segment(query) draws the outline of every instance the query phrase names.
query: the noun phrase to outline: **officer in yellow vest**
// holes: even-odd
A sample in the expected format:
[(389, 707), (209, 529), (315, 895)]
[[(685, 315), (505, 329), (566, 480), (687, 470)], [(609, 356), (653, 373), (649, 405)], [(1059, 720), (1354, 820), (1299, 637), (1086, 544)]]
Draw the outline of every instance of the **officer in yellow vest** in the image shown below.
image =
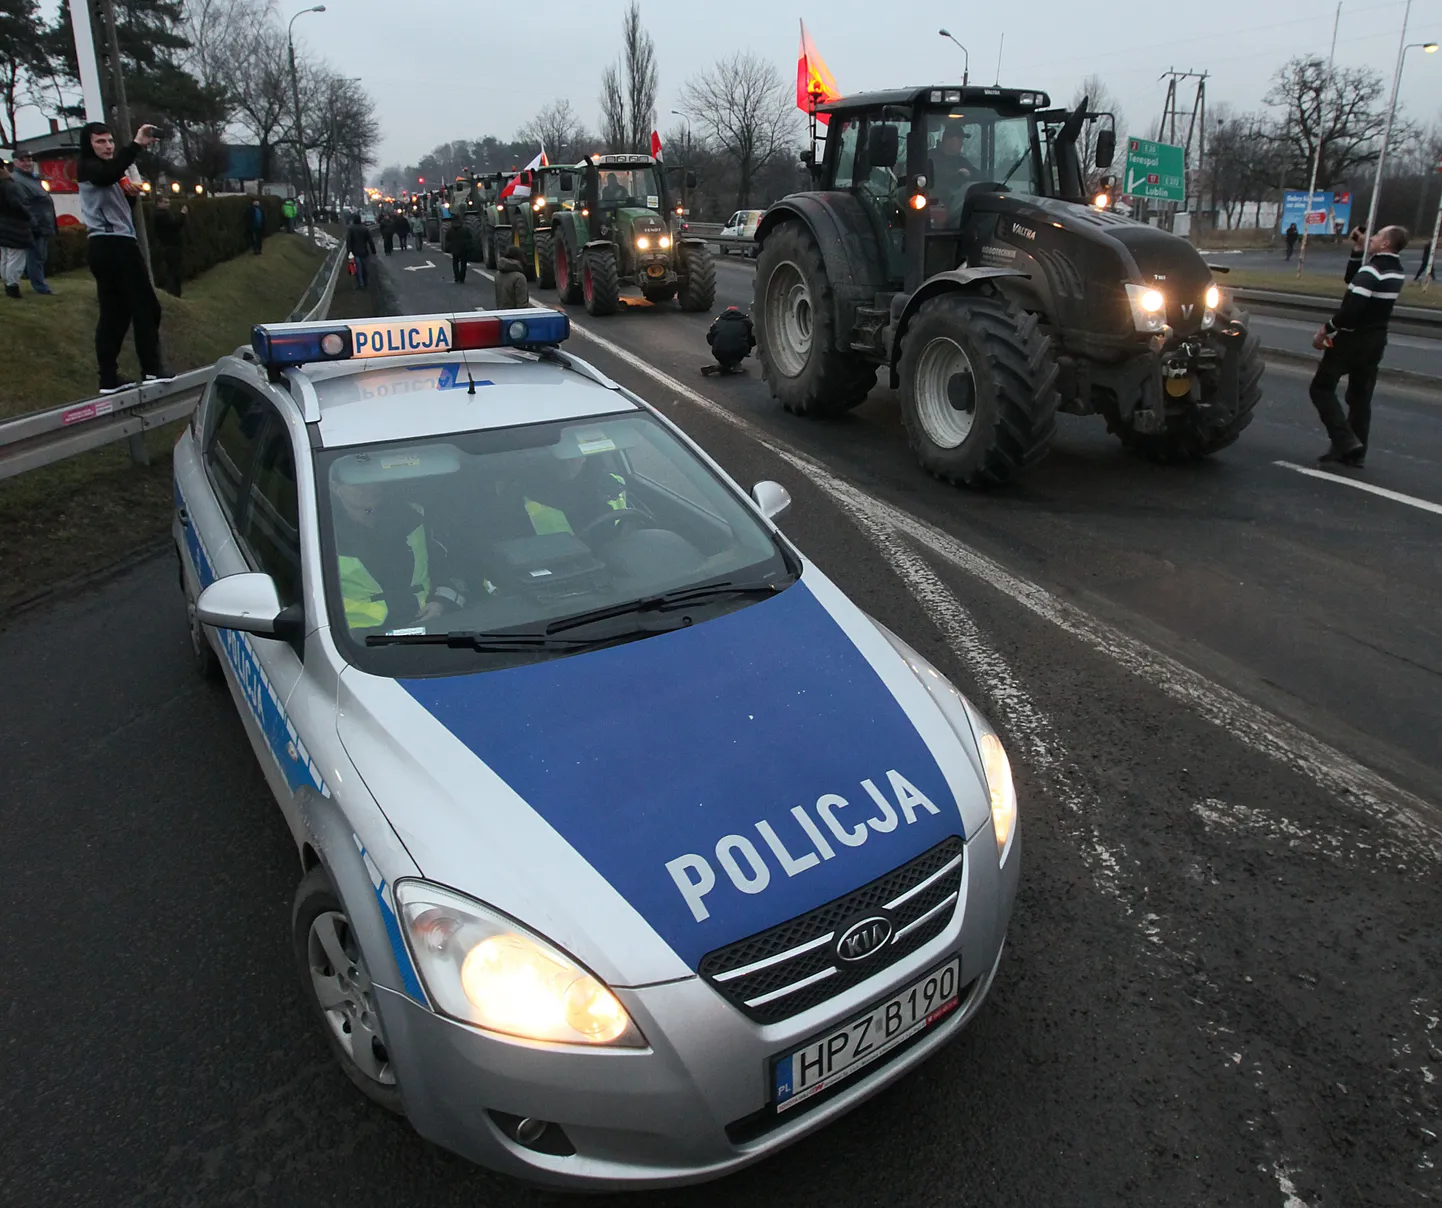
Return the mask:
[(606, 470), (588, 455), (557, 459), (551, 466), (551, 472), (540, 482), (528, 483), (523, 493), (525, 508), (536, 535), (559, 532), (579, 533), (609, 510), (629, 509), (626, 480), (621, 474)]
[(423, 509), (419, 505), (388, 498), (381, 484), (333, 484), (333, 495), (339, 505), (334, 514), (340, 584), (348, 626), (352, 629), (422, 625), (440, 616), (446, 609), (464, 605), (464, 598), (455, 585), (433, 583), (433, 554), (444, 554), (428, 532)]

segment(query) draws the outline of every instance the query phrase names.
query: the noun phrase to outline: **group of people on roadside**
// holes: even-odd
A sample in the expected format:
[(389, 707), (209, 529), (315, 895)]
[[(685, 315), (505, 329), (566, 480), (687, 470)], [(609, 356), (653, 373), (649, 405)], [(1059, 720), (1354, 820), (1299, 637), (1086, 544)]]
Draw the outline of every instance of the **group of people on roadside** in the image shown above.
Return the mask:
[(380, 218), (379, 227), (383, 240), (384, 250), (387, 255), (392, 254), (397, 242), (402, 251), (408, 250), (408, 242), (413, 236), (416, 250), (423, 250), (425, 233), (425, 221), (419, 213), (408, 214), (400, 210), (384, 212)]
[(28, 278), (34, 294), (47, 295), (54, 293), (46, 281), (45, 269), (49, 240), (57, 231), (55, 204), (41, 182), (39, 169), (31, 154), (22, 151), (9, 165), (0, 160), (0, 274), (7, 297), (18, 300), (22, 295), (20, 285), (22, 278)]

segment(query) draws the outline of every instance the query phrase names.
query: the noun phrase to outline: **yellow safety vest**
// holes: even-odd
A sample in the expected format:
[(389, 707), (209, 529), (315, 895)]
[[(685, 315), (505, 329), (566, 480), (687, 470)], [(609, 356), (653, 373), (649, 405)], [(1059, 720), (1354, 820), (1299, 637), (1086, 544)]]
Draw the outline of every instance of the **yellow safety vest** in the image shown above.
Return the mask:
[[(524, 502), (536, 535), (541, 535), (560, 532), (573, 532), (571, 524), (563, 511), (528, 498)], [(624, 477), (613, 473), (609, 475), (620, 488), (618, 494), (603, 501), (613, 510), (627, 509), (628, 504)]]
[[(388, 613), (388, 607), (383, 597), (383, 590), (358, 557), (340, 555), (338, 561), (341, 589), (348, 626), (352, 629), (375, 627), (385, 623)], [(424, 608), (430, 593), (428, 554), (424, 524), (417, 526), (406, 538), (414, 558), (414, 572), (411, 585), (415, 590), (418, 609)]]

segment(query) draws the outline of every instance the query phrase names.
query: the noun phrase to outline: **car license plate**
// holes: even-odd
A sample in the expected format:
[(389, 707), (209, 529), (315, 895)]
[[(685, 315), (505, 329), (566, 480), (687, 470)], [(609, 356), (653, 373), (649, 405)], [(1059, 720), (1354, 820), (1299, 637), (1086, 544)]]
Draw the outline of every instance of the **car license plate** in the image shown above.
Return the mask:
[(953, 959), (850, 1023), (776, 1061), (774, 1073), (775, 1107), (779, 1114), (867, 1067), (907, 1039), (947, 1017), (959, 1004), (960, 960)]

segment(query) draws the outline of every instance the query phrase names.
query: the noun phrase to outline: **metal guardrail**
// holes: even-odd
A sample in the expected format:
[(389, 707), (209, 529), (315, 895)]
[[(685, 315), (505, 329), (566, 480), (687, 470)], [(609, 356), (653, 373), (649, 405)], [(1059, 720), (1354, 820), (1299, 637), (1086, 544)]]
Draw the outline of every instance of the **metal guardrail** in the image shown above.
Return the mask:
[[(176, 376), (171, 382), (140, 386), (117, 394), (80, 401), (0, 421), (0, 480), (128, 438), (132, 459), (141, 464), (148, 462), (143, 433), (189, 415), (201, 398), (214, 370), (211, 365)], [(292, 311), (292, 319), (314, 320), (328, 311), (345, 257), (343, 244), (331, 249), (301, 303), (309, 309)]]
[[(1340, 304), (1341, 288), (1335, 298), (1223, 285), (1237, 300), (1258, 313), (1302, 317), (1322, 322), (1333, 314)], [(1389, 331), (1442, 339), (1442, 309), (1397, 305), (1393, 311)]]

